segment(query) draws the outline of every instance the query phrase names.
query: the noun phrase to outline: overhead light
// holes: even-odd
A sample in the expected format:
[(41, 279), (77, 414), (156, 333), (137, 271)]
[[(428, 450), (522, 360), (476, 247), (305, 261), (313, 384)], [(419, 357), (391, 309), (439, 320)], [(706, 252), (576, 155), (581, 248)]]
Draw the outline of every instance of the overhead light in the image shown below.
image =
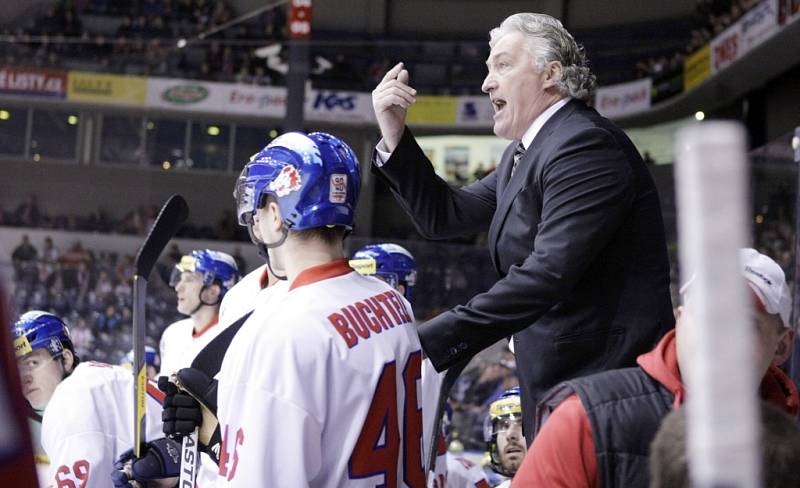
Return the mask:
[(10, 113), (6, 110), (0, 110), (0, 120), (9, 120), (10, 118)]
[(146, 124), (146, 129), (148, 130), (152, 130), (156, 127), (155, 126), (154, 122), (150, 121), (149, 120)]
[(184, 38), (182, 38), (177, 41), (177, 46), (179, 49), (183, 49), (187, 44), (187, 40)]
[(220, 133), (220, 128), (217, 126), (212, 125), (207, 128), (207, 131), (208, 135), (213, 136), (218, 136)]
[(704, 120), (705, 116), (705, 115), (703, 111), (697, 111), (695, 114), (695, 118), (697, 121), (701, 121)]
[(269, 136), (270, 138), (274, 138), (278, 136), (278, 131), (275, 129), (273, 129), (269, 131)]
[(67, 119), (68, 124), (71, 125), (76, 125), (78, 122), (78, 117), (74, 115), (69, 115)]
[(166, 160), (162, 162), (162, 167), (164, 170), (168, 170), (171, 168), (171, 164), (170, 161)]

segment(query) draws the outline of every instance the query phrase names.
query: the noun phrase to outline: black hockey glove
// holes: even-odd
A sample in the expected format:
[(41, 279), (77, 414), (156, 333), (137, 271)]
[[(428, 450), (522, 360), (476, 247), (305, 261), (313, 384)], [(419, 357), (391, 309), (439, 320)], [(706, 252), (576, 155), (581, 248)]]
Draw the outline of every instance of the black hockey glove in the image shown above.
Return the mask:
[(218, 461), (220, 438), (220, 432), (218, 422), (216, 418), (217, 404), (217, 381), (209, 377), (200, 370), (193, 368), (185, 368), (178, 371), (175, 376), (176, 384), (163, 376), (159, 378), (159, 388), (166, 393), (162, 415), (164, 433), (172, 439), (179, 440), (193, 432), (195, 428), (199, 429), (198, 438), (200, 451), (205, 452), (216, 462)]
[(161, 438), (146, 444), (141, 458), (135, 459), (132, 449), (124, 452), (114, 464), (114, 470), (111, 475), (114, 488), (133, 488), (139, 486), (162, 486), (169, 487), (178, 485), (178, 479), (180, 471), (180, 465), (181, 445), (171, 439)]

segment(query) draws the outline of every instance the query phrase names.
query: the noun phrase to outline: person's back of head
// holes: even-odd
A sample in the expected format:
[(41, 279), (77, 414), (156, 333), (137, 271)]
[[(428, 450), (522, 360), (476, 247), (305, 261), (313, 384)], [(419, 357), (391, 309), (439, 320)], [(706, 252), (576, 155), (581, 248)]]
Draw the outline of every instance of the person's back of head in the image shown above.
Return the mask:
[[(289, 246), (283, 246), (287, 240), (308, 245), (321, 244), (322, 248), (341, 248), (343, 238), (353, 229), (356, 205), (360, 188), (360, 173), (358, 160), (349, 146), (337, 137), (321, 132), (310, 133), (290, 132), (275, 139), (247, 163), (238, 179), (234, 194), (237, 204), (237, 215), (240, 225), (247, 227), (253, 241), (271, 261), (280, 252), (281, 270), (284, 262), (293, 259), (282, 255)], [(295, 255), (303, 255), (302, 246), (291, 246)]]
[[(770, 488), (796, 487), (800, 485), (800, 430), (790, 417), (769, 403), (761, 402), (761, 423), (762, 427), (761, 444), (763, 487)], [(687, 435), (686, 410), (682, 408), (670, 413), (663, 421), (651, 445), (649, 458), (650, 472), (650, 488), (691, 488), (687, 456)]]

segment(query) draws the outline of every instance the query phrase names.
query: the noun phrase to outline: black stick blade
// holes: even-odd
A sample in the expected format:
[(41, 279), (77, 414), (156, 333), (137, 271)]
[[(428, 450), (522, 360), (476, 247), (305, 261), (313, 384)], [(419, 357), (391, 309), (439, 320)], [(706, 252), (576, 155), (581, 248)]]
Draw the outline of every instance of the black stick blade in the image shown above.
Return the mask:
[(188, 217), (189, 211), (187, 203), (182, 196), (175, 194), (165, 203), (135, 259), (136, 275), (148, 279), (150, 273), (161, 253), (169, 241)]

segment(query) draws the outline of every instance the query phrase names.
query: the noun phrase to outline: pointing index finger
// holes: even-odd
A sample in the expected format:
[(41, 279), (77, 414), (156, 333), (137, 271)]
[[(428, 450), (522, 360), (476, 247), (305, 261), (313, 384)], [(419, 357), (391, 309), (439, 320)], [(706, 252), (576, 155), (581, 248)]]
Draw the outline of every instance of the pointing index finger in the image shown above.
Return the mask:
[(396, 78), (403, 67), (403, 62), (399, 62), (386, 73), (380, 83), (384, 83)]

